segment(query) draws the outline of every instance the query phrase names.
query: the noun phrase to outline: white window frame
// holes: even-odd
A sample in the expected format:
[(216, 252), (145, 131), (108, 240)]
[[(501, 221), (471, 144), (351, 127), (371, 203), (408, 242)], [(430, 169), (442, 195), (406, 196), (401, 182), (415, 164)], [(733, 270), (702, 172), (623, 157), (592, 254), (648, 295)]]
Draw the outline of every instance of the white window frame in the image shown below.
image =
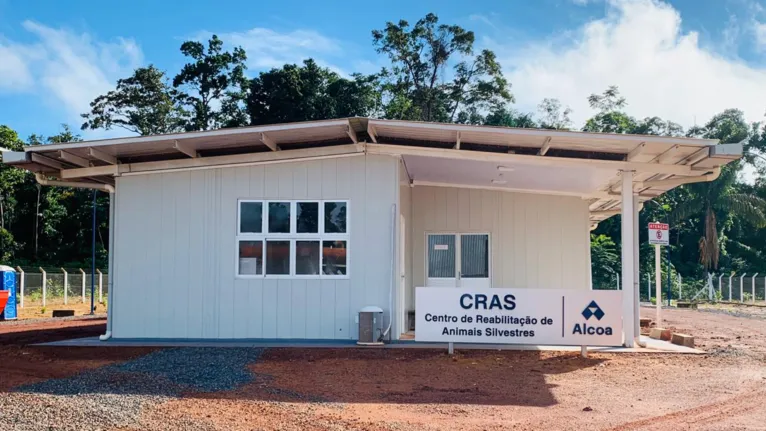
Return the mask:
[[(242, 198), (237, 200), (237, 216), (235, 242), (235, 278), (242, 279), (349, 279), (351, 272), (351, 251), (350, 244), (351, 210), (350, 201), (345, 199), (327, 199), (323, 200), (309, 199), (258, 199)], [(346, 241), (346, 275), (328, 275), (323, 273), (323, 248), (321, 244), (326, 241)], [(319, 241), (319, 274), (296, 274), (296, 241)], [(239, 246), (241, 241), (262, 241), (262, 274), (239, 274)], [(289, 274), (266, 274), (267, 262), (266, 245), (268, 241), (289, 241), (290, 245), (289, 264)], [(269, 203), (285, 202), (290, 204), (290, 233), (268, 233), (268, 213)], [(346, 233), (324, 233), (325, 225), (325, 204), (329, 202), (345, 203), (346, 207)], [(318, 233), (297, 233), (297, 203), (318, 203)], [(241, 232), (241, 210), (242, 204), (247, 202), (262, 203), (262, 224), (260, 233)]]

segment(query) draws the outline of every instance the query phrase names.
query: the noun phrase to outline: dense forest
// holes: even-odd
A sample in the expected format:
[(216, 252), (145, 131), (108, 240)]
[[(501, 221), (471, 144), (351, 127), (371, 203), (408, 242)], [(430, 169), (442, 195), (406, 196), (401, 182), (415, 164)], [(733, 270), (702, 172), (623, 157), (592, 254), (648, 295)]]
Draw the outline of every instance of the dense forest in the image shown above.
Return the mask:
[[(743, 143), (746, 157), (726, 167), (717, 181), (681, 186), (645, 205), (640, 215), (640, 226), (654, 220), (671, 222), (671, 265), (679, 274), (700, 280), (706, 272), (766, 272), (766, 184), (763, 180), (766, 125), (746, 122), (743, 112), (731, 106), (703, 124), (686, 130), (669, 119), (656, 117), (634, 118), (625, 112), (628, 102), (611, 83), (604, 83), (604, 91), (587, 98), (593, 113), (584, 125), (572, 124), (570, 109), (554, 98), (541, 100), (536, 113), (516, 111), (511, 86), (492, 50), (475, 51), (475, 34), (459, 26), (443, 24), (431, 13), (413, 25), (403, 20), (372, 31), (372, 46), (387, 64), (379, 73), (342, 76), (310, 59), (248, 76), (246, 69), (246, 52), (240, 47), (227, 48), (216, 35), (206, 42), (186, 41), (179, 48), (187, 63), (174, 75), (150, 65), (136, 69), (132, 75), (118, 81), (114, 89), (92, 101), (89, 112), (83, 113), (82, 129), (123, 129), (135, 134), (144, 135), (355, 116), (485, 125), (714, 138), (723, 143)], [(86, 267), (90, 263), (92, 191), (37, 186), (31, 173), (0, 165), (0, 264)], [(602, 222), (591, 235), (594, 284), (612, 286), (619, 269), (620, 216)], [(57, 136), (20, 138), (9, 125), (0, 126), (0, 148), (19, 150), (24, 146), (81, 140), (79, 133), (65, 125)], [(97, 265), (105, 266), (108, 234), (108, 194), (97, 195)], [(654, 255), (646, 241), (646, 229), (641, 229), (641, 270), (651, 269)], [(754, 184), (742, 182), (739, 175), (747, 164), (758, 172)]]

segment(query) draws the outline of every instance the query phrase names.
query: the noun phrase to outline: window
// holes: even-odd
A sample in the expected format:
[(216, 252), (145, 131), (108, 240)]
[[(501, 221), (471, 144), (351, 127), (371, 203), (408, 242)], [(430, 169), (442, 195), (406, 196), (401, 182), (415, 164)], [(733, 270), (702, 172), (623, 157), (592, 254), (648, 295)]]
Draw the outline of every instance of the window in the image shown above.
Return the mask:
[(263, 256), (262, 258), (263, 246), (262, 241), (239, 241), (239, 259), (238, 266), (240, 275), (262, 275), (262, 270)]
[(262, 202), (240, 202), (240, 233), (258, 233), (262, 232)]
[(291, 206), (289, 202), (270, 202), (268, 205), (268, 233), (290, 233), (290, 208)]
[(249, 278), (260, 277), (346, 278), (349, 273), (349, 227), (348, 201), (292, 201), (280, 200), (274, 201), (240, 200), (238, 204), (237, 259), (237, 276)]
[(346, 275), (347, 247), (347, 241), (323, 241), (323, 249), (322, 253), (323, 267), (323, 274), (328, 275)]

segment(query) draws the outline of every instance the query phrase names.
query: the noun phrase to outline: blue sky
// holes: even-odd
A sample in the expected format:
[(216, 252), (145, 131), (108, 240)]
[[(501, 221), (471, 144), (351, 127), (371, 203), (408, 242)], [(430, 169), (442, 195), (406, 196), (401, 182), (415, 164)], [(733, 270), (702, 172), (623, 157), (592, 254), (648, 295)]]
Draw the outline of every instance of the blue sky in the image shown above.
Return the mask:
[[(310, 57), (343, 73), (376, 71), (386, 62), (372, 48), (370, 31), (402, 17), (412, 22), (432, 11), (444, 22), (458, 24), (477, 33), (477, 48), (494, 48), (516, 95), (518, 109), (533, 112), (544, 97), (556, 97), (572, 109), (576, 127), (592, 114), (584, 98), (612, 84), (619, 85), (629, 102), (628, 111), (635, 116), (659, 115), (689, 127), (728, 107), (740, 107), (752, 121), (761, 120), (766, 109), (766, 7), (761, 0), (681, 0), (666, 2), (655, 0), (477, 0), (466, 2), (424, 1), (353, 2), (331, 1), (214, 1), (187, 0), (183, 2), (138, 0), (118, 6), (111, 2), (79, 1), (0, 0), (0, 122), (17, 130), (23, 138), (32, 133), (54, 134), (63, 122), (79, 129), (79, 113), (86, 111), (90, 100), (110, 89), (118, 78), (128, 76), (134, 67), (151, 63), (174, 74), (185, 61), (178, 51), (181, 41), (217, 33), (228, 43), (242, 45), (248, 52), (250, 73)], [(82, 132), (85, 138), (116, 136), (125, 132)]]

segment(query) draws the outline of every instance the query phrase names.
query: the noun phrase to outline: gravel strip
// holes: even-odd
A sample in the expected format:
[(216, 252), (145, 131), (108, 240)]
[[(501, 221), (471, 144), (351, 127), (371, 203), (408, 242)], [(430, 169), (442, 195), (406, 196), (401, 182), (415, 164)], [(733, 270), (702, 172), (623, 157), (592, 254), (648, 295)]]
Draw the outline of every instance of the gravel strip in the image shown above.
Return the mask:
[(766, 314), (758, 312), (761, 310), (749, 310), (746, 308), (733, 308), (729, 309), (721, 308), (714, 308), (700, 307), (696, 310), (698, 311), (710, 313), (720, 314), (743, 318), (758, 320), (766, 320)]
[[(141, 421), (141, 414), (143, 410), (163, 402), (178, 398), (183, 394), (193, 392), (210, 392), (231, 390), (251, 381), (256, 377), (246, 366), (259, 359), (263, 349), (245, 348), (178, 348), (157, 351), (135, 360), (88, 371), (65, 379), (54, 379), (20, 387), (14, 392), (0, 396), (0, 429), (29, 430), (95, 430), (124, 427), (146, 428)], [(206, 424), (181, 422), (163, 424), (168, 428), (195, 430), (211, 429)]]

